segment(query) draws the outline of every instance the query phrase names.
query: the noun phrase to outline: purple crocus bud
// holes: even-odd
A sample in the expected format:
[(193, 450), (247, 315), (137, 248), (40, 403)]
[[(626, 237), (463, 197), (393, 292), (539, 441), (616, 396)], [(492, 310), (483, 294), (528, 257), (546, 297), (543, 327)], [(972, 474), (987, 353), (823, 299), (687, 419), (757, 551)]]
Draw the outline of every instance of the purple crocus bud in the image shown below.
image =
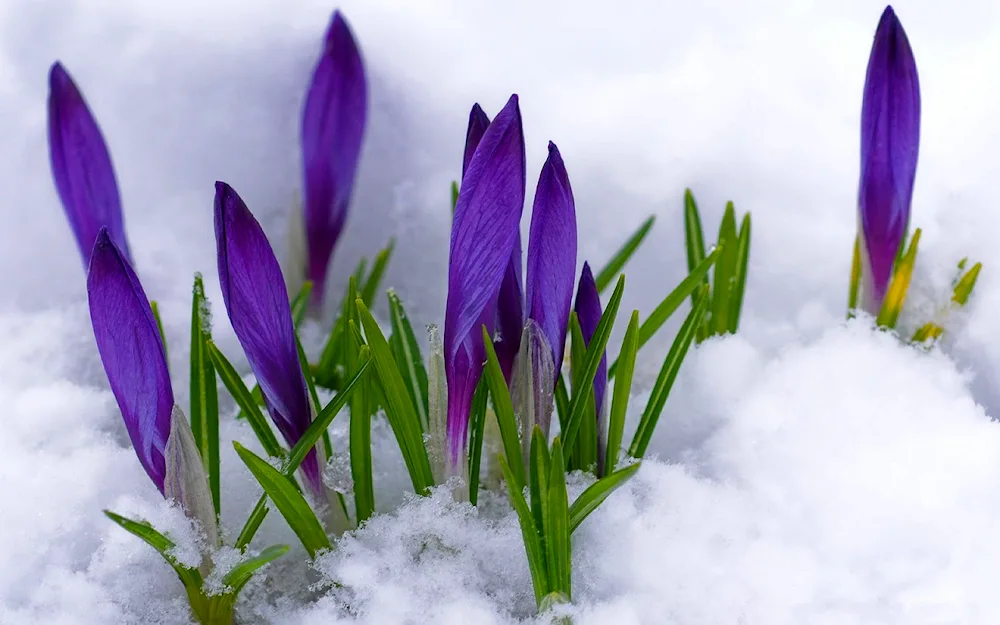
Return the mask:
[(521, 119), (517, 96), (513, 95), (485, 132), (470, 162), (461, 186), (451, 233), (444, 341), (444, 353), (448, 391), (448, 409), (447, 424), (452, 466), (461, 467), (460, 461), (465, 452), (471, 399), (482, 371), (485, 358), (481, 326), (486, 325), (490, 332), (494, 331), (498, 293), (516, 241), (525, 195), (525, 154)]
[(918, 157), (920, 126), (920, 95), (916, 65), (906, 34), (890, 5), (883, 13), (876, 32), (869, 60), (865, 84), (861, 120), (861, 160), (859, 192), (859, 217), (862, 244), (864, 288), (863, 307), (872, 314), (878, 314), (892, 275), (894, 263), (908, 225), (911, 200)]
[[(218, 257), (218, 269), (222, 293), (229, 318), (259, 385), (273, 421), (289, 445), (294, 445), (311, 423), (312, 415), (306, 382), (300, 364), (288, 297), (278, 262), (262, 229), (239, 196), (230, 186), (222, 182), (216, 182), (214, 218)], [(316, 495), (324, 493), (316, 453), (313, 449), (301, 467)]]
[(48, 134), (51, 168), (57, 191), (76, 239), (85, 268), (88, 262), (100, 229), (106, 226), (110, 238), (126, 261), (132, 262), (125, 234), (120, 196), (111, 159), (100, 129), (79, 89), (60, 62), (52, 64), (49, 75), (48, 120)]
[(340, 12), (335, 11), (327, 33), (322, 53), (315, 67), (303, 110), (301, 132), (304, 172), (304, 213), (307, 245), (306, 278), (314, 283), (312, 304), (316, 307), (321, 306), (330, 259), (345, 222), (359, 159), (367, 114), (367, 85), (363, 63), (351, 30)]
[(574, 284), (577, 248), (577, 237), (574, 200), (564, 163), (555, 144), (549, 142), (549, 155), (540, 174), (533, 205), (526, 270), (526, 294), (528, 318), (534, 320), (542, 330), (553, 352), (553, 364), (562, 362)]
[(478, 103), (475, 103), (470, 112), (465, 147), (462, 174), (464, 179), (466, 171), (483, 135), (490, 124), (490, 120)]
[[(522, 282), (522, 248), (519, 229), (510, 260), (502, 281), (497, 303), (496, 323), (500, 336), (495, 347), (499, 363), (508, 383), (510, 384), (514, 360), (518, 352), (524, 321)], [(468, 124), (463, 165), (463, 178), (477, 147), (490, 123), (489, 119), (477, 102), (471, 109)]]
[[(574, 307), (585, 343), (588, 347), (602, 316), (602, 308), (597, 286), (589, 264), (585, 261), (580, 278)], [(602, 416), (607, 379), (607, 355), (605, 350), (603, 354), (593, 383), (599, 445), (598, 454), (598, 473), (603, 475), (604, 452), (606, 437)]]
[(165, 450), (170, 433), (171, 413), (174, 406), (174, 399), (162, 340), (148, 300), (127, 258), (113, 241), (107, 228), (103, 227), (98, 230), (90, 261), (87, 283), (90, 314), (98, 350), (113, 393), (119, 406), (133, 447), (143, 467), (160, 492), (164, 494), (165, 466)]

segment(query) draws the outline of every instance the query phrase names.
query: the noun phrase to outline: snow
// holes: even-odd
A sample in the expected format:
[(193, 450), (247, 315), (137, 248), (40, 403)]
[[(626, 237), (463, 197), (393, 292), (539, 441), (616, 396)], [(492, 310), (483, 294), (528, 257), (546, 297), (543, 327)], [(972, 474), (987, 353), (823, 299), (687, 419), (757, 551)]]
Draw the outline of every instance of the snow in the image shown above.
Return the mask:
[[(341, 5), (360, 42), (372, 81), (370, 125), (351, 217), (334, 262), (330, 310), (358, 257), (398, 239), (385, 284), (396, 288), (417, 328), (442, 318), (449, 218), (447, 185), (459, 173), (467, 110), (477, 100), (493, 115), (512, 92), (521, 94), (532, 186), (551, 138), (564, 156), (577, 199), (581, 258), (599, 266), (649, 213), (659, 221), (629, 269), (624, 309), (648, 312), (684, 275), (681, 192), (691, 186), (710, 230), (729, 198), (755, 219), (750, 275), (740, 335), (706, 343), (688, 355), (642, 469), (574, 534), (574, 623), (896, 624), (993, 623), (1000, 609), (994, 581), (1000, 574), (1000, 428), (991, 418), (1000, 415), (1000, 284), (995, 187), (1000, 14), (991, 2), (964, 2), (960, 9), (924, 0), (895, 5), (918, 57), (925, 115), (913, 217), (924, 232), (905, 329), (918, 325), (939, 305), (961, 257), (986, 265), (968, 309), (951, 317), (943, 344), (928, 353), (871, 330), (868, 320), (844, 321), (858, 166), (860, 95), (871, 35), (883, 6), (873, 2), (572, 3), (351, 0)], [(0, 11), (0, 352), (0, 624), (186, 623), (186, 597), (172, 570), (151, 549), (107, 520), (102, 509), (148, 519), (190, 546), (183, 517), (164, 503), (134, 458), (92, 342), (80, 260), (51, 183), (45, 141), (46, 72), (59, 58), (80, 84), (104, 130), (117, 169), (137, 271), (163, 313), (178, 400), (187, 405), (186, 363), (192, 274), (202, 270), (213, 305), (215, 342), (246, 373), (247, 367), (221, 307), (211, 221), (212, 183), (219, 178), (235, 186), (283, 252), (287, 211), (300, 178), (296, 144), (298, 109), (313, 57), (333, 6), (319, 2), (9, 0)], [(516, 520), (500, 498), (477, 510), (449, 502), (443, 491), (428, 499), (413, 499), (391, 433), (384, 424), (374, 429), (378, 515), (310, 567), (291, 530), (272, 512), (253, 546), (292, 545), (245, 593), (238, 612), (247, 623), (507, 623), (532, 619), (533, 596)], [(228, 404), (223, 426), (223, 532), (230, 544), (260, 492), (228, 444), (234, 439), (259, 450)], [(679, 319), (674, 319), (641, 356), (633, 424)], [(334, 423), (334, 444), (345, 445), (343, 421)]]

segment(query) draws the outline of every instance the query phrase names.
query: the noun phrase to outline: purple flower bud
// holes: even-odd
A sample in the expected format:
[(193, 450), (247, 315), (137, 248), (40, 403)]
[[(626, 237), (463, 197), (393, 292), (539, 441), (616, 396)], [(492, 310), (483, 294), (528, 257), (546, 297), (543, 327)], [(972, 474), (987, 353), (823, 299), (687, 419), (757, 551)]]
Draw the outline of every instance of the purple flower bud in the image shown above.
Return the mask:
[(336, 10), (327, 33), (322, 53), (315, 67), (304, 107), (301, 131), (304, 171), (304, 210), (307, 246), (306, 278), (314, 282), (313, 305), (318, 307), (322, 302), (330, 258), (344, 225), (354, 183), (365, 127), (367, 108), (367, 85), (363, 63), (351, 30), (340, 12)]
[[(497, 302), (495, 322), (500, 335), (495, 347), (499, 363), (508, 383), (510, 384), (514, 360), (518, 352), (524, 320), (522, 285), (522, 248), (519, 229), (510, 260), (502, 281)], [(463, 177), (484, 133), (491, 123), (489, 119), (478, 103), (473, 105), (470, 113), (466, 139), (463, 167)]]
[[(596, 283), (588, 263), (585, 261), (580, 278), (574, 307), (584, 340), (588, 347), (602, 316), (602, 308)], [(607, 356), (605, 351), (602, 356), (594, 381), (594, 393), (596, 414), (598, 419), (598, 473), (603, 475), (604, 451), (606, 440), (606, 433), (603, 429), (603, 421), (601, 417), (607, 383)]]
[(98, 230), (90, 261), (87, 283), (91, 321), (99, 353), (113, 393), (119, 406), (133, 447), (144, 469), (162, 494), (166, 472), (164, 454), (169, 434), (174, 399), (162, 340), (148, 300), (128, 260), (112, 240), (107, 228), (103, 227)]
[(517, 96), (513, 95), (485, 132), (470, 162), (464, 177), (456, 207), (450, 243), (448, 292), (445, 318), (444, 355), (448, 388), (448, 411), (447, 424), (452, 464), (457, 463), (465, 452), (471, 399), (482, 371), (485, 357), (480, 326), (485, 325), (492, 334), (495, 326), (497, 299), (503, 278), (511, 259), (518, 233), (525, 192), (525, 158), (523, 134)]
[(920, 95), (916, 65), (906, 34), (890, 5), (883, 13), (876, 32), (867, 70), (861, 119), (861, 169), (859, 189), (859, 216), (862, 246), (864, 287), (863, 306), (869, 313), (878, 314), (892, 275), (893, 266), (909, 222), (910, 208), (918, 155), (920, 128)]
[(85, 268), (88, 263), (100, 228), (106, 227), (110, 238), (126, 261), (132, 263), (125, 234), (120, 196), (111, 159), (100, 129), (79, 89), (61, 64), (57, 62), (52, 65), (49, 73), (48, 122), (48, 136), (51, 168), (56, 188), (74, 234)]
[[(312, 422), (312, 412), (308, 392), (298, 355), (288, 296), (278, 262), (262, 229), (239, 196), (230, 186), (222, 182), (216, 182), (215, 211), (214, 221), (218, 254), (218, 267), (221, 289), (229, 318), (259, 385), (273, 421), (289, 445), (294, 445)], [(312, 450), (302, 465), (302, 470), (315, 493), (322, 494), (323, 489), (316, 452)]]
[(543, 166), (537, 185), (530, 228), (526, 275), (526, 294), (528, 317), (536, 322), (543, 331), (552, 350), (557, 373), (563, 356), (575, 277), (577, 238), (574, 200), (567, 173), (556, 144), (549, 142), (549, 157)]

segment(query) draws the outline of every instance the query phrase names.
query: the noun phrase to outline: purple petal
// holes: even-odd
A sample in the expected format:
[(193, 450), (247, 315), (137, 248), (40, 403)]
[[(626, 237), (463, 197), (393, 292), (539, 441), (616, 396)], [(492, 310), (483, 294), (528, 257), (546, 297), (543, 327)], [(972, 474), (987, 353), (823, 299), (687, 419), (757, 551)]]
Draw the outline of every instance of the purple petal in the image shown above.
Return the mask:
[(498, 360), (506, 380), (510, 384), (514, 361), (520, 347), (522, 333), (524, 326), (524, 317), (522, 287), (522, 249), (520, 233), (518, 230), (513, 250), (498, 293), (496, 321), (500, 336), (495, 348)]
[[(602, 314), (602, 308), (596, 283), (588, 263), (584, 262), (578, 286), (574, 309), (577, 315), (584, 340), (588, 346), (600, 321)], [(594, 392), (596, 413), (598, 417), (599, 440), (603, 441), (605, 437), (600, 435), (602, 426), (600, 415), (602, 410), (607, 383), (607, 355), (605, 351), (601, 359), (594, 381)], [(598, 457), (599, 471), (602, 470), (603, 454), (599, 453)]]
[(444, 347), (448, 389), (448, 428), (453, 460), (457, 460), (465, 448), (471, 397), (482, 371), (484, 359), (480, 325), (484, 323), (492, 333), (496, 314), (496, 303), (502, 279), (509, 264), (518, 234), (525, 193), (525, 160), (523, 134), (517, 96), (513, 95), (484, 134), (466, 172), (457, 202), (450, 243), (448, 292), (446, 309)]
[(51, 169), (57, 191), (76, 239), (85, 267), (93, 249), (99, 230), (104, 227), (124, 258), (131, 263), (131, 258), (126, 240), (119, 192), (111, 159), (100, 129), (79, 89), (61, 64), (57, 62), (52, 65), (49, 75), (50, 90), (48, 100), (48, 133)]
[(304, 171), (304, 212), (308, 251), (306, 277), (314, 283), (313, 304), (321, 303), (330, 259), (344, 224), (356, 174), (365, 126), (367, 107), (367, 86), (362, 59), (348, 24), (338, 10), (333, 17), (324, 42), (324, 48), (315, 68), (304, 106), (301, 131)]
[(918, 156), (920, 128), (920, 95), (916, 65), (906, 34), (891, 7), (887, 7), (880, 20), (870, 55), (864, 91), (861, 128), (861, 173), (859, 189), (860, 222), (868, 266), (866, 273), (866, 305), (873, 314), (877, 314), (891, 278), (893, 265), (907, 227)]
[(490, 124), (490, 120), (477, 102), (471, 109), (468, 124), (462, 172), (463, 178), (467, 170), (473, 155), (480, 142), (483, 135)]
[(534, 200), (528, 247), (526, 275), (526, 294), (528, 317), (536, 322), (544, 332), (553, 351), (553, 360), (558, 371), (563, 358), (568, 323), (574, 285), (577, 248), (577, 236), (574, 201), (566, 170), (557, 147), (549, 142), (549, 155), (541, 171)]
[[(214, 220), (218, 254), (218, 269), (222, 293), (230, 321), (261, 389), (273, 421), (289, 445), (294, 445), (311, 423), (312, 417), (307, 388), (298, 356), (288, 296), (278, 262), (261, 227), (236, 192), (224, 182), (216, 182), (215, 211)], [(312, 487), (322, 492), (318, 463), (313, 449), (303, 464), (303, 470), (310, 479)]]
[(120, 409), (134, 449), (143, 467), (160, 492), (164, 493), (165, 465), (164, 452), (170, 431), (170, 417), (174, 401), (162, 340), (148, 300), (127, 259), (111, 239), (107, 228), (101, 228), (98, 232), (90, 261), (87, 284), (91, 320), (99, 353), (112, 390)]

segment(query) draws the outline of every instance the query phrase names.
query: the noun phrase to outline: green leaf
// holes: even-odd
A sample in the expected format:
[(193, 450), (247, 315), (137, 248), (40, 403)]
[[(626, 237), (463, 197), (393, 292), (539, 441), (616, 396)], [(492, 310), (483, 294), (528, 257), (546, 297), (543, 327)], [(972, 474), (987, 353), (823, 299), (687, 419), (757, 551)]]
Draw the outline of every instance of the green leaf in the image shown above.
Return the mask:
[(381, 330), (363, 302), (358, 299), (358, 313), (371, 351), (376, 373), (386, 401), (386, 414), (398, 442), (406, 464), (416, 493), (424, 495), (434, 483), (426, 450), (424, 446), (419, 421), (390, 348)]
[(721, 249), (720, 256), (716, 262), (713, 280), (713, 299), (711, 311), (712, 329), (713, 334), (721, 335), (727, 333), (730, 326), (729, 317), (731, 310), (733, 280), (738, 260), (737, 237), (735, 221), (735, 210), (732, 202), (728, 202), (726, 207), (720, 227), (718, 239), (718, 245)]
[[(677, 287), (667, 295), (640, 326), (638, 337), (638, 349), (642, 348), (655, 334), (690, 294), (697, 295), (698, 288), (705, 283), (707, 273), (718, 258), (721, 248), (717, 247), (708, 256), (703, 259)], [(609, 367), (609, 379), (617, 376), (618, 361), (617, 360)]]
[(459, 184), (454, 180), (451, 184), (451, 204), (452, 216), (454, 216), (455, 209), (456, 207), (459, 194)]
[(743, 218), (739, 232), (736, 256), (737, 260), (734, 271), (730, 301), (729, 326), (728, 331), (734, 335), (738, 330), (745, 290), (748, 268), (751, 228), (751, 218), (750, 213), (746, 213)]
[(551, 470), (547, 494), (548, 504), (548, 513), (544, 530), (546, 548), (550, 590), (561, 591), (571, 598), (571, 549), (569, 508), (564, 469), (565, 464), (559, 438), (555, 437), (552, 447)]
[(548, 594), (548, 578), (544, 550), (542, 546), (538, 528), (534, 525), (532, 513), (521, 491), (511, 487), (516, 481), (507, 462), (501, 454), (498, 458), (508, 486), (508, 492), (511, 503), (517, 515), (522, 534), (536, 601), (536, 605), (541, 603), (544, 596)]
[(921, 236), (921, 229), (917, 228), (914, 232), (909, 247), (895, 267), (891, 281), (883, 302), (882, 307), (876, 319), (877, 325), (884, 328), (895, 328), (904, 303), (914, 268), (919, 243)]
[(613, 472), (591, 485), (580, 495), (569, 509), (570, 527), (570, 533), (574, 532), (588, 515), (598, 508), (603, 501), (616, 489), (630, 479), (638, 470), (641, 464), (637, 462), (618, 471)]
[(265, 493), (259, 499), (238, 537), (235, 543), (237, 549), (243, 550), (250, 542), (266, 516), (268, 511), (267, 505), (267, 497)]
[(167, 342), (159, 310), (158, 302), (151, 299), (150, 304), (151, 310), (159, 332), (164, 351), (164, 359), (169, 362), (167, 350)]
[[(354, 491), (356, 518), (359, 526), (373, 514), (375, 506), (372, 467), (371, 432), (371, 416), (368, 410), (369, 398), (370, 377), (366, 374), (358, 384), (351, 397), (349, 432), (350, 462)], [(347, 367), (352, 373), (357, 371), (360, 355), (363, 348), (367, 353), (367, 346), (362, 345), (355, 336), (352, 328), (350, 344), (347, 353)], [(349, 323), (354, 324), (353, 318)]]
[(487, 359), (483, 374), (489, 389), (497, 419), (505, 454), (515, 482), (509, 483), (509, 488), (522, 491), (526, 484), (524, 469), (524, 462), (518, 437), (518, 426), (507, 384), (498, 360), (492, 339), (488, 331), (484, 325), (483, 330), (483, 339), (486, 350)]
[(387, 247), (380, 251), (376, 257), (371, 270), (361, 290), (361, 297), (367, 306), (371, 306), (383, 278), (386, 268), (394, 250), (394, 240), (390, 239)]
[(341, 306), (341, 312), (333, 325), (322, 350), (319, 362), (316, 367), (316, 373), (317, 383), (327, 388), (338, 390), (339, 376), (342, 372), (337, 369), (344, 366), (344, 335), (347, 329), (347, 321), (351, 317), (350, 312), (357, 298), (356, 292), (358, 284), (361, 284), (367, 260), (362, 258), (356, 267), (352, 277), (349, 281)]
[[(560, 372), (557, 379), (554, 395), (554, 400), (556, 415), (558, 416), (561, 430), (564, 430), (570, 414), (570, 399), (565, 379), (561, 371)], [(562, 366), (557, 364), (556, 369), (560, 370)]]
[(545, 538), (544, 530), (546, 526), (548, 515), (548, 499), (549, 481), (551, 469), (551, 460), (546, 439), (544, 434), (539, 426), (535, 425), (532, 430), (530, 449), (530, 469), (528, 478), (531, 509), (534, 522), (540, 534), (540, 540), (544, 550)]
[[(322, 408), (312, 373), (303, 347), (296, 333), (295, 337), (298, 359), (306, 384), (308, 392), (313, 408), (311, 414), (318, 414)], [(332, 446), (327, 432), (324, 431), (323, 436), (325, 457), (329, 459), (332, 455)]]
[(617, 362), (621, 364), (619, 372), (614, 384), (613, 397), (609, 413), (608, 432), (604, 469), (606, 474), (610, 474), (614, 471), (620, 451), (638, 348), (638, 334), (639, 330), (638, 311), (633, 311), (622, 345)]
[(692, 272), (704, 260), (706, 255), (704, 237), (699, 212), (694, 198), (690, 189), (685, 189), (684, 200), (684, 220), (688, 270)]
[(605, 266), (599, 271), (595, 280), (599, 293), (604, 291), (613, 282), (641, 244), (655, 222), (655, 215), (650, 215), (617, 251)]
[[(982, 262), (977, 262), (967, 273), (963, 275), (954, 288), (952, 301), (959, 306), (964, 306), (967, 302), (977, 282), (979, 274), (982, 268)], [(960, 269), (964, 267), (960, 264)]]
[(211, 359), (207, 353), (206, 343), (211, 340), (210, 309), (205, 293), (201, 274), (195, 273), (192, 303), (190, 364), (190, 417), (192, 432), (203, 462), (208, 479), (216, 517), (220, 514), (221, 497), (220, 488), (219, 410), (215, 370)]
[(481, 376), (473, 395), (470, 408), (470, 437), (468, 461), (469, 465), (469, 499), (471, 504), (475, 506), (478, 502), (478, 494), (480, 479), (480, 470), (486, 417), (487, 399), (488, 394), (485, 380)]
[(860, 237), (856, 234), (853, 251), (849, 290), (848, 313), (848, 318), (852, 318), (854, 315), (853, 311), (857, 309), (859, 296), (861, 285), (861, 265), (860, 242)]
[(619, 279), (616, 287), (605, 309), (592, 337), (586, 353), (585, 365), (582, 369), (580, 385), (574, 387), (566, 427), (562, 434), (564, 443), (567, 449), (572, 449), (581, 425), (586, 413), (588, 395), (592, 398), (593, 392), (593, 381), (610, 336), (623, 294), (625, 279), (623, 274)]
[(359, 356), (359, 361), (356, 372), (329, 404), (323, 408), (299, 439), (288, 455), (286, 473), (291, 476), (299, 467), (307, 455), (310, 449), (315, 446), (337, 415), (346, 405), (351, 396), (353, 390), (359, 385), (371, 363), (371, 359), (368, 346), (361, 346)]
[(402, 374), (405, 385), (419, 417), (422, 431), (427, 432), (429, 427), (428, 420), (428, 378), (420, 348), (400, 299), (394, 292), (390, 291), (388, 297), (392, 334), (390, 338), (390, 345), (397, 364)]
[(206, 341), (205, 346), (219, 376), (235, 401), (246, 415), (247, 420), (265, 451), (270, 457), (280, 457), (284, 455), (282, 449), (268, 423), (240, 377), (234, 368), (212, 341)]
[(246, 584), (259, 569), (285, 554), (290, 548), (286, 545), (275, 545), (265, 549), (259, 554), (237, 565), (223, 577), (222, 583), (231, 589), (230, 594), (236, 595)]
[[(583, 418), (578, 431), (576, 444), (572, 451), (567, 449), (570, 470), (592, 471), (596, 468), (598, 443), (597, 438), (597, 416), (593, 389), (587, 399)], [(576, 313), (572, 311), (570, 318), (571, 371), (573, 375), (574, 388), (583, 382), (575, 376), (582, 368), (586, 355), (586, 345)], [(593, 387), (593, 378), (589, 384)]]
[(280, 512), (312, 558), (316, 556), (317, 552), (331, 547), (329, 540), (325, 533), (321, 524), (300, 491), (296, 487), (291, 479), (235, 441), (234, 446), (238, 454)]
[(196, 568), (187, 567), (179, 563), (171, 553), (175, 547), (175, 543), (152, 527), (149, 523), (144, 521), (138, 522), (119, 515), (107, 510), (103, 510), (106, 516), (127, 531), (141, 539), (156, 550), (175, 571), (183, 584), (188, 589), (195, 589), (200, 592), (203, 582), (201, 575)]
[(653, 388), (629, 450), (631, 457), (639, 458), (643, 457), (675, 379), (685, 356), (694, 338), (705, 312), (708, 302), (706, 286), (701, 286), (702, 294), (699, 298), (698, 305), (694, 307), (682, 325), (665, 359)]
[(303, 321), (308, 310), (310, 296), (314, 286), (311, 281), (306, 280), (292, 300), (290, 306), (294, 327), (297, 329)]

